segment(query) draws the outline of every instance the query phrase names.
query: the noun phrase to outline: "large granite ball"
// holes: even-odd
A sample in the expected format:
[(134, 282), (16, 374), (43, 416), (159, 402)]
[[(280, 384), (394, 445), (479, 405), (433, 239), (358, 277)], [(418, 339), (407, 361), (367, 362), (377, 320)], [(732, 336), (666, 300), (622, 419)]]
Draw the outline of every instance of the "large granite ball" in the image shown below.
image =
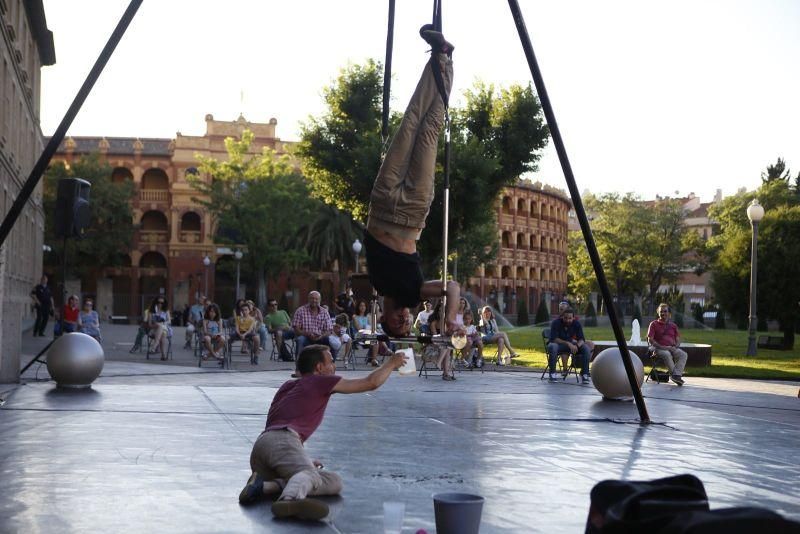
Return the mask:
[(78, 388), (91, 387), (91, 383), (100, 375), (104, 364), (104, 351), (99, 342), (90, 336), (82, 333), (67, 333), (55, 340), (48, 350), (47, 355), (47, 368), (50, 375), (59, 387)]
[[(619, 347), (612, 347), (601, 351), (594, 359), (591, 369), (591, 377), (593, 385), (606, 399), (623, 399), (632, 397), (633, 393), (624, 367)], [(639, 357), (630, 351), (631, 358), (638, 384), (641, 388), (644, 378), (644, 370), (643, 365)]]

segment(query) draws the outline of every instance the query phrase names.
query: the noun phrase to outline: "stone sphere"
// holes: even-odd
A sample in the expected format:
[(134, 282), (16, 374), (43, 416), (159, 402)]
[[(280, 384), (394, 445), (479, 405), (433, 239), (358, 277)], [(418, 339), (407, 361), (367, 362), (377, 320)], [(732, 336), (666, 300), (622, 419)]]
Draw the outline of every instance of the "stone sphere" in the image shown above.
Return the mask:
[(55, 340), (47, 352), (47, 368), (50, 375), (59, 387), (80, 388), (90, 387), (92, 382), (100, 375), (104, 364), (104, 352), (99, 342), (90, 336), (83, 333), (67, 333)]
[[(605, 398), (614, 399), (631, 398), (633, 394), (623, 363), (619, 347), (612, 347), (601, 351), (594, 359), (591, 369), (591, 377), (593, 385)], [(639, 356), (629, 351), (638, 384), (641, 388), (644, 378), (644, 368)]]

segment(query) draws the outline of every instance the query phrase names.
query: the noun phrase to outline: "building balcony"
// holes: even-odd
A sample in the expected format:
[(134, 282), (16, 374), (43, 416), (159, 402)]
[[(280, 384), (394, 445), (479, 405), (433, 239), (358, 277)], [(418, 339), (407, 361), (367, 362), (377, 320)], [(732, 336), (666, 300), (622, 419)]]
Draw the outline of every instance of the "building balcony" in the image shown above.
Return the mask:
[(191, 244), (196, 244), (202, 242), (202, 236), (200, 231), (180, 231), (178, 237), (179, 242)]
[(168, 202), (169, 191), (167, 190), (141, 189), (139, 193), (139, 197), (140, 201), (149, 202)]
[(169, 242), (169, 232), (166, 230), (141, 230), (139, 233), (139, 240), (140, 244), (163, 244)]

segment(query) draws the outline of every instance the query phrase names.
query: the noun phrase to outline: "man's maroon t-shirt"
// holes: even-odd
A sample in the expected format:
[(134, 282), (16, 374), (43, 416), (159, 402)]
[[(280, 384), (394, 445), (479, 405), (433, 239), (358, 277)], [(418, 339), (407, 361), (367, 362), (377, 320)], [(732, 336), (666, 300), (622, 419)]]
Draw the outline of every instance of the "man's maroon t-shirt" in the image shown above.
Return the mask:
[(296, 380), (285, 382), (279, 389), (272, 401), (267, 417), (266, 430), (276, 430), (288, 428), (296, 432), (304, 443), (309, 438), (321, 423), (333, 389), (342, 377), (335, 375), (308, 375)]
[(664, 346), (675, 346), (679, 334), (677, 326), (672, 322), (663, 322), (656, 320), (650, 323), (647, 334), (647, 337), (652, 339), (657, 343)]

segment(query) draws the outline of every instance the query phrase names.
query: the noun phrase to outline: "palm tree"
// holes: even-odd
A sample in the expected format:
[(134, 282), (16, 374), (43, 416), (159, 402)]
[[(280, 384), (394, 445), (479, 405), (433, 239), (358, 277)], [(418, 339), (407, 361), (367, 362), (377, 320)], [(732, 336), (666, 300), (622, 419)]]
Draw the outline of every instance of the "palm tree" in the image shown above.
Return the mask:
[(363, 226), (354, 220), (348, 212), (342, 211), (331, 205), (322, 204), (317, 211), (317, 217), (310, 223), (302, 228), (299, 233), (299, 240), (310, 257), (309, 265), (312, 269), (329, 270), (336, 261), (341, 279), (343, 280), (348, 270), (355, 268), (355, 259), (352, 247), (353, 242), (357, 239), (363, 240)]

